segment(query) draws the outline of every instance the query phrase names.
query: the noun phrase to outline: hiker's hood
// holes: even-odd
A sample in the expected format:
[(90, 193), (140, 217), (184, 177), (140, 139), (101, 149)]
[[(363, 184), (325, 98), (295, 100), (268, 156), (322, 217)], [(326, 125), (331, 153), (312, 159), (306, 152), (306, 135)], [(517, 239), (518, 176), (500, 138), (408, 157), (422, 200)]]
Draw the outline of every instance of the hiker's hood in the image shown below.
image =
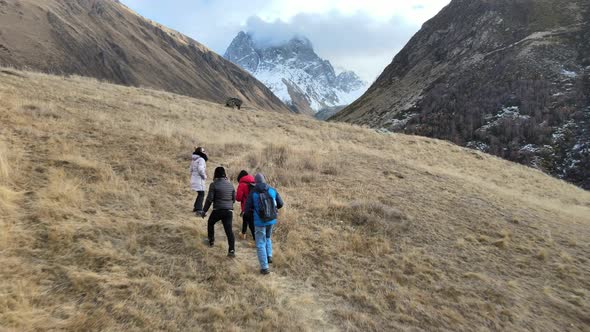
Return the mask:
[(245, 175), (240, 179), (239, 183), (254, 183), (255, 181), (254, 177), (251, 175)]
[(261, 173), (257, 173), (255, 177), (255, 182), (258, 183), (266, 183), (266, 181), (264, 175)]
[(268, 184), (264, 183), (256, 183), (255, 187), (257, 191), (262, 192), (268, 190), (269, 187)]
[(195, 154), (192, 155), (192, 160), (194, 161), (198, 159), (199, 157), (200, 159), (200, 156)]
[(193, 161), (195, 157), (195, 156), (203, 158), (207, 163), (208, 159), (208, 155), (202, 152), (194, 152), (193, 155)]

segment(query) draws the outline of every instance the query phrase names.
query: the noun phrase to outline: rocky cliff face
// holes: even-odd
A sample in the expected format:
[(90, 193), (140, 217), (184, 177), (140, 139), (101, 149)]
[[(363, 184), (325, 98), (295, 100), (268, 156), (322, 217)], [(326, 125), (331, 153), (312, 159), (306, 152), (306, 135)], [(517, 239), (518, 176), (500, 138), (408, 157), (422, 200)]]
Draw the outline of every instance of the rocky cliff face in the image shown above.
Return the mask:
[(366, 88), (366, 83), (361, 80), (354, 72), (346, 71), (337, 75), (329, 61), (321, 59), (314, 51), (311, 43), (308, 39), (301, 37), (296, 37), (280, 45), (266, 46), (258, 45), (249, 33), (240, 32), (234, 39), (223, 56), (248, 71), (260, 80), (295, 111), (301, 113), (313, 114), (325, 109), (341, 106), (348, 105), (362, 94)]
[(264, 109), (286, 112), (291, 112), (271, 91), (249, 74), (197, 42), (175, 31), (143, 18), (115, 0), (81, 0), (69, 1), (47, 0), (43, 1), (25, 0), (0, 0), (0, 65), (29, 69), (58, 74), (78, 74), (121, 84), (161, 89), (202, 99), (222, 103), (228, 97), (238, 97), (244, 100), (245, 105)]
[(331, 119), (369, 125), (373, 127), (445, 139), (535, 167), (590, 190), (590, 4), (587, 0), (454, 0), (435, 17), (425, 24), (361, 98)]

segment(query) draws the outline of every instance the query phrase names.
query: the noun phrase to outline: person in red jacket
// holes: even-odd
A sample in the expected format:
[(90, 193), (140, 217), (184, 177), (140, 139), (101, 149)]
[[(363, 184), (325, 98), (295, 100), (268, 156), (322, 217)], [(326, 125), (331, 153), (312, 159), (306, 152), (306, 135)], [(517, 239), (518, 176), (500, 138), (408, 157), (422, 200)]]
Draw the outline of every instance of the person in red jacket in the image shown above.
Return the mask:
[(248, 174), (246, 170), (242, 170), (237, 177), (239, 184), (237, 189), (236, 200), (241, 203), (241, 215), (243, 219), (241, 238), (245, 240), (246, 236), (247, 229), (249, 226), (252, 236), (253, 240), (255, 239), (254, 220), (252, 211), (248, 212), (245, 211), (245, 206), (250, 190), (255, 184), (255, 180), (253, 176)]

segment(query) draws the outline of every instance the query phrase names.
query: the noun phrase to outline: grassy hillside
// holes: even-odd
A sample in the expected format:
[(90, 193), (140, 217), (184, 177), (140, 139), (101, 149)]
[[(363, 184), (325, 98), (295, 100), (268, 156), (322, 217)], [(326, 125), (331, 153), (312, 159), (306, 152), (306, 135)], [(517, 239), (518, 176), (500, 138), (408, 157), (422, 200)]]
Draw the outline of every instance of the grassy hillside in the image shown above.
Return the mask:
[(117, 0), (82, 0), (72, 1), (50, 0), (0, 0), (0, 65), (57, 74), (72, 74), (95, 78), (129, 86), (139, 86), (172, 92), (223, 104), (228, 97), (240, 97), (245, 104), (285, 113), (291, 113), (290, 109), (265, 86), (245, 71), (198, 42), (180, 33), (140, 16)]
[[(402, 135), (386, 135), (351, 125), (322, 123), (309, 119), (254, 110), (234, 111), (211, 103), (162, 92), (116, 86), (82, 78), (64, 78), (0, 69), (0, 295), (0, 330), (212, 330), (450, 330), (454, 331), (521, 330), (587, 331), (590, 320), (590, 194), (534, 170), (441, 141)], [(194, 145), (203, 145), (210, 151), (209, 176), (217, 165), (226, 165), (233, 180), (241, 168), (263, 171), (287, 202), (276, 231), (273, 275), (260, 276), (253, 248), (241, 241), (234, 260), (225, 257), (227, 247), (218, 224), (216, 248), (205, 247), (206, 222), (190, 213), (194, 196), (189, 190), (188, 158)]]

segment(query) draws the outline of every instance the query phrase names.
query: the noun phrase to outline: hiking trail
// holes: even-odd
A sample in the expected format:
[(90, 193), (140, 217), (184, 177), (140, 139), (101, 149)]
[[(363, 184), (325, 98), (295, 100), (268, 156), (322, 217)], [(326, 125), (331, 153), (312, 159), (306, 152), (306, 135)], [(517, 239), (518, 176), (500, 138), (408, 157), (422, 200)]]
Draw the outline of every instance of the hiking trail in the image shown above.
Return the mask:
[[(247, 239), (243, 240), (239, 238), (240, 230), (236, 231), (236, 225), (241, 225), (241, 218), (238, 217), (233, 219), (233, 229), (236, 240), (235, 244), (236, 252), (236, 258), (227, 258), (235, 261), (231, 268), (235, 273), (244, 273), (244, 271), (257, 274), (258, 278), (257, 281), (272, 292), (277, 302), (282, 306), (293, 309), (293, 314), (299, 317), (305, 317), (307, 322), (314, 330), (323, 331), (336, 331), (340, 330), (334, 323), (330, 321), (329, 312), (329, 308), (335, 308), (336, 299), (331, 299), (323, 294), (312, 286), (304, 282), (291, 278), (284, 272), (270, 264), (270, 269), (271, 273), (267, 275), (260, 274), (260, 266), (258, 261), (256, 249), (249, 233)], [(227, 250), (227, 239), (221, 223), (215, 224), (215, 240), (216, 244), (214, 248), (207, 248), (211, 250)], [(274, 242), (275, 250), (280, 250)], [(280, 228), (280, 222), (276, 224)]]

